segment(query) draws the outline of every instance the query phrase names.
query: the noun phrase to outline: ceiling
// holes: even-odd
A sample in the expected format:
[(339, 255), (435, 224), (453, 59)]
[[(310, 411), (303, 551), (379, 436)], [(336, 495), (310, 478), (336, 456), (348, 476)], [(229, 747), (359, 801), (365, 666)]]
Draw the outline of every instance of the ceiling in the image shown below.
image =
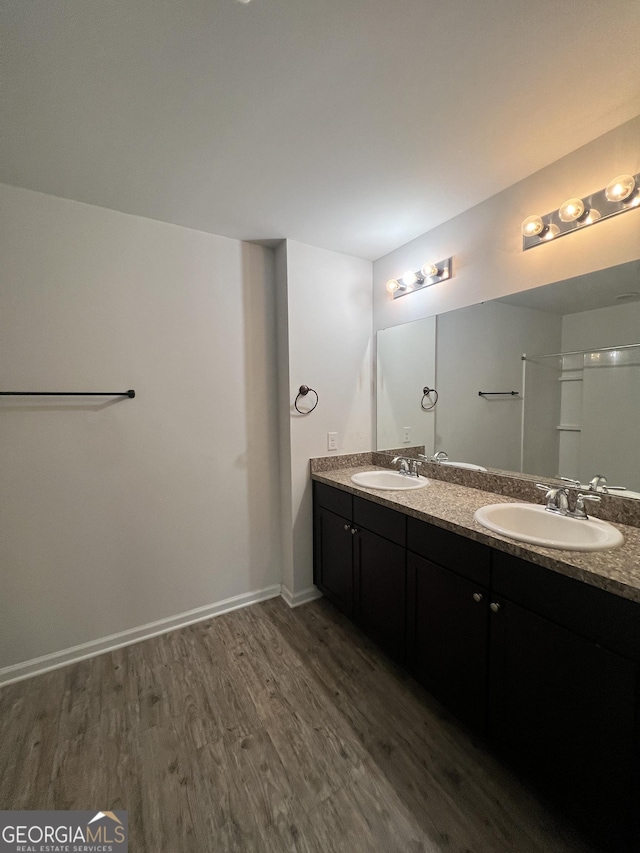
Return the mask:
[(254, 0), (247, 4), (226, 0), (0, 0), (0, 30), (3, 40), (2, 131), (0, 135), (0, 181), (235, 238), (269, 240), (284, 237), (374, 260), (640, 113), (640, 52), (634, 49), (640, 27), (639, 0), (347, 0)]
[(529, 308), (561, 316), (636, 302), (640, 299), (640, 260), (635, 260), (614, 267), (596, 271), (559, 282), (524, 291), (501, 298), (497, 301), (522, 307)]

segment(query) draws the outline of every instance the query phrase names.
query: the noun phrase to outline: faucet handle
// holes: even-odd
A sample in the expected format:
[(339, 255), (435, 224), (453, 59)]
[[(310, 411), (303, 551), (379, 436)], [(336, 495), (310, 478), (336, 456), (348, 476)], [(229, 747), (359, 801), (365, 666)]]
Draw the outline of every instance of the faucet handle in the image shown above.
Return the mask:
[(548, 492), (552, 490), (552, 487), (548, 485), (542, 484), (537, 483), (536, 486), (537, 489), (543, 491)]
[(565, 482), (576, 488), (588, 488), (585, 486), (583, 487), (580, 481), (572, 478), (560, 477), (561, 481)]
[(579, 493), (577, 497), (575, 508), (573, 513), (576, 518), (587, 519), (588, 517), (584, 503), (586, 501), (597, 502), (601, 502), (601, 498), (597, 495)]

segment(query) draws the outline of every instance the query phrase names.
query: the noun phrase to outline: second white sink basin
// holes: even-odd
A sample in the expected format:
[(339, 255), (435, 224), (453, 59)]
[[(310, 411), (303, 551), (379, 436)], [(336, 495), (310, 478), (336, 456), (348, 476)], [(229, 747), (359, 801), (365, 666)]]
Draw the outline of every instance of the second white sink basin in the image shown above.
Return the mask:
[(394, 471), (380, 471), (368, 471), (362, 472), (352, 475), (351, 479), (354, 484), (367, 488), (383, 490), (411, 490), (423, 488), (429, 484), (429, 480), (423, 477), (416, 477), (404, 475)]
[(506, 503), (483, 506), (475, 512), (474, 519), (483, 526), (492, 531), (516, 540), (543, 547), (579, 551), (596, 551), (616, 548), (622, 545), (624, 541), (623, 535), (609, 523), (593, 518), (586, 520), (563, 516), (547, 511), (544, 506), (520, 503)]
[(465, 462), (460, 462), (452, 461), (446, 460), (448, 461), (441, 461), (439, 464), (461, 468), (478, 472), (487, 472), (487, 468), (479, 465)]

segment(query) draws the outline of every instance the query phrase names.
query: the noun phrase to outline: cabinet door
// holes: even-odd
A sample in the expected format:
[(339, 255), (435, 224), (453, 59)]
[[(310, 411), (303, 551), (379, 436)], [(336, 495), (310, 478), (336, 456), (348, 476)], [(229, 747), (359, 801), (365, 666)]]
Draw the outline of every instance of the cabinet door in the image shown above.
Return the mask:
[(387, 652), (400, 661), (404, 661), (405, 651), (406, 552), (403, 547), (362, 528), (355, 536), (355, 556), (356, 616), (358, 624)]
[(485, 587), (461, 577), (422, 558), (410, 553), (408, 557), (408, 595), (407, 599), (408, 629), (408, 665), (419, 680), (461, 718), (476, 730), (485, 731), (487, 696), (488, 618), (488, 592)]
[(618, 851), (633, 849), (630, 839), (637, 740), (634, 724), (637, 680), (637, 665), (587, 639), (505, 600), (493, 601), (491, 624), (490, 725), (492, 740), (510, 760), (527, 773), (582, 825), (594, 830), (605, 841), (606, 849)]
[(353, 528), (351, 522), (322, 507), (316, 507), (315, 520), (314, 582), (325, 596), (348, 615), (353, 615)]

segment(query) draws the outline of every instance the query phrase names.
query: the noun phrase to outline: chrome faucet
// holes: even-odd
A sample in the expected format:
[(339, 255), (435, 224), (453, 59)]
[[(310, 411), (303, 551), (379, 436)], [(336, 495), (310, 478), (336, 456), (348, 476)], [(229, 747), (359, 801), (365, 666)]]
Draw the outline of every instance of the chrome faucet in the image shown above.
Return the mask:
[(392, 459), (392, 464), (398, 464), (398, 472), (403, 475), (415, 477), (419, 477), (418, 468), (423, 463), (416, 459), (402, 456), (397, 456)]
[(588, 489), (589, 491), (601, 494), (608, 494), (610, 490), (619, 491), (626, 491), (626, 487), (614, 487), (608, 486), (607, 479), (604, 475), (596, 474), (589, 482), (588, 484), (581, 484), (580, 481), (571, 478), (561, 477), (561, 480), (568, 483), (570, 487), (581, 489)]
[(557, 488), (542, 484), (536, 484), (536, 488), (546, 492), (546, 509), (550, 512), (562, 515), (569, 515), (569, 498), (567, 490), (561, 487)]
[(428, 462), (437, 463), (445, 462), (449, 460), (448, 454), (444, 451), (440, 451), (435, 454), (431, 456), (426, 455), (418, 453), (418, 457)]
[(397, 456), (392, 459), (392, 464), (398, 464), (398, 471), (400, 474), (409, 475), (409, 458), (401, 456)]
[(564, 516), (586, 520), (588, 516), (585, 505), (585, 501), (600, 502), (601, 498), (593, 494), (578, 493), (574, 509), (570, 511), (569, 498), (569, 494), (566, 488), (556, 488), (541, 484), (536, 484), (536, 487), (546, 492), (546, 510)]
[(600, 475), (596, 475), (589, 481), (589, 490), (595, 492), (608, 494), (611, 490), (616, 491), (627, 491), (626, 487), (619, 486), (615, 487), (608, 485), (606, 476)]

